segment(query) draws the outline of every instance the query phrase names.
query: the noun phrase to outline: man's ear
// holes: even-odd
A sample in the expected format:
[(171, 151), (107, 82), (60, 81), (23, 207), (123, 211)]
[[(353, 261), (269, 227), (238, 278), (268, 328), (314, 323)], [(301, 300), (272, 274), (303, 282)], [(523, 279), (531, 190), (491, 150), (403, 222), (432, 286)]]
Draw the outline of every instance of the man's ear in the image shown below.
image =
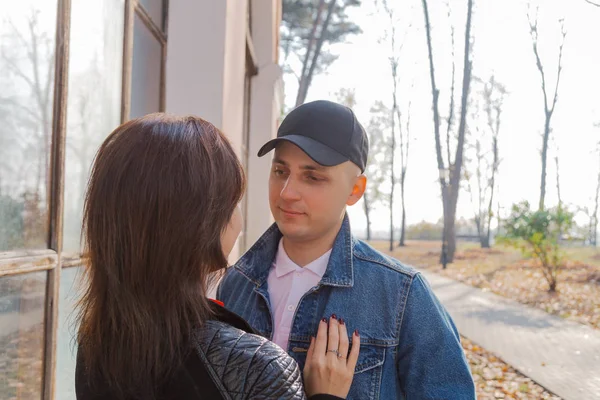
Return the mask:
[(356, 179), (354, 186), (346, 204), (349, 206), (356, 204), (362, 197), (366, 189), (367, 181), (367, 177), (364, 175), (359, 175)]

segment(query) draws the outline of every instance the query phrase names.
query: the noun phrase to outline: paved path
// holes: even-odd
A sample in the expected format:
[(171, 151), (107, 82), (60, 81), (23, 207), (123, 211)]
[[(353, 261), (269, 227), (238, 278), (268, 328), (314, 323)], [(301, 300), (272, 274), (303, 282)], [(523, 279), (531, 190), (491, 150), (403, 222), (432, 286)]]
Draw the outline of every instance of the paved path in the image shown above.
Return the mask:
[(565, 320), (505, 298), (441, 276), (427, 271), (423, 272), (436, 294), (451, 314), (461, 334), (495, 354), (511, 365), (543, 386), (566, 400), (600, 400), (600, 331), (583, 325)]

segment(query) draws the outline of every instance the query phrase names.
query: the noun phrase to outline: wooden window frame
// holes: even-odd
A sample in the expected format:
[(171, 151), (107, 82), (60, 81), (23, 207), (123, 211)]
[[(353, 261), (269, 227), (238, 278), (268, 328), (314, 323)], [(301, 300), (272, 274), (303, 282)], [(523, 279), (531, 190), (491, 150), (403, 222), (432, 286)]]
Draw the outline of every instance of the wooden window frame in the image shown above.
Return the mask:
[[(131, 96), (133, 53), (133, 43), (135, 15), (137, 15), (151, 33), (160, 43), (162, 52), (161, 57), (160, 86), (159, 111), (164, 113), (166, 106), (166, 68), (168, 17), (169, 0), (163, 0), (163, 10), (162, 21), (153, 21), (150, 15), (140, 2), (140, 0), (125, 0), (125, 23), (123, 53), (122, 86), (121, 123), (127, 122), (130, 118), (131, 106)], [(162, 25), (162, 29), (158, 24)]]
[[(45, 249), (20, 250), (0, 252), (0, 278), (27, 274), (47, 270), (44, 317), (42, 370), (43, 370), (41, 393), (44, 400), (55, 400), (59, 295), (61, 272), (63, 268), (77, 267), (82, 264), (81, 256), (62, 254), (63, 238), (66, 134), (71, 6), (71, 0), (57, 0), (54, 82), (52, 120), (52, 133), (48, 179), (49, 197), (47, 206), (48, 214), (48, 229)], [(169, 1), (163, 0), (163, 21), (153, 21), (138, 0), (124, 0), (125, 29), (124, 30), (121, 103), (121, 122), (129, 120), (133, 47), (133, 30), (134, 16), (136, 13), (159, 42), (162, 48), (160, 98), (160, 112), (165, 110), (165, 75), (168, 13)]]
[[(249, 176), (249, 162), (250, 158), (249, 149), (251, 113), (252, 87), (252, 78), (258, 74), (258, 68), (256, 55), (251, 34), (252, 30), (252, 8), (251, 10), (252, 1), (249, 0), (247, 4), (246, 17), (245, 44), (245, 68), (244, 91), (244, 97), (243, 134), (241, 146), (241, 153), (242, 163), (248, 178)], [(246, 193), (242, 200), (242, 208), (243, 230), (239, 240), (239, 246), (242, 254), (246, 250), (248, 245), (247, 241), (248, 199)]]

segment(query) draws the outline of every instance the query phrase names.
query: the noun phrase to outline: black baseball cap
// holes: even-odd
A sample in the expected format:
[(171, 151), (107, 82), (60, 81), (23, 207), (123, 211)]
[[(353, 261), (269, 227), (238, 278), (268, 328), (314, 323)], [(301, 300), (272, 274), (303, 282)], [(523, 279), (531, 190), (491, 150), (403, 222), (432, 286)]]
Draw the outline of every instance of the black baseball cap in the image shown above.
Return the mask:
[(330, 101), (320, 100), (303, 104), (291, 111), (283, 121), (278, 130), (277, 137), (264, 145), (258, 153), (259, 158), (264, 156), (276, 147), (280, 142), (285, 141), (295, 144), (317, 163), (324, 166), (334, 166), (349, 161), (355, 163), (364, 173), (367, 161), (369, 144), (365, 130), (358, 121), (353, 111), (347, 107)]

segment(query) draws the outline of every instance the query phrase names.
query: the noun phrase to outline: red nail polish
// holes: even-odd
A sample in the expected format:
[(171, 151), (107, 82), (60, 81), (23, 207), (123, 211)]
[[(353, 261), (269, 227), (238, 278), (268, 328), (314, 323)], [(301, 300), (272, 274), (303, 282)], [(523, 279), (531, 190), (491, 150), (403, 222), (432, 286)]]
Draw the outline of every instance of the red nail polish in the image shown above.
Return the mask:
[(360, 336), (358, 329), (357, 328), (354, 332), (356, 336)]
[(327, 318), (323, 318), (322, 321), (323, 322), (327, 323)]
[(334, 314), (332, 314), (331, 318), (336, 319), (337, 319), (337, 316)]
[(344, 320), (341, 318), (340, 317), (339, 323), (342, 325), (344, 325)]

